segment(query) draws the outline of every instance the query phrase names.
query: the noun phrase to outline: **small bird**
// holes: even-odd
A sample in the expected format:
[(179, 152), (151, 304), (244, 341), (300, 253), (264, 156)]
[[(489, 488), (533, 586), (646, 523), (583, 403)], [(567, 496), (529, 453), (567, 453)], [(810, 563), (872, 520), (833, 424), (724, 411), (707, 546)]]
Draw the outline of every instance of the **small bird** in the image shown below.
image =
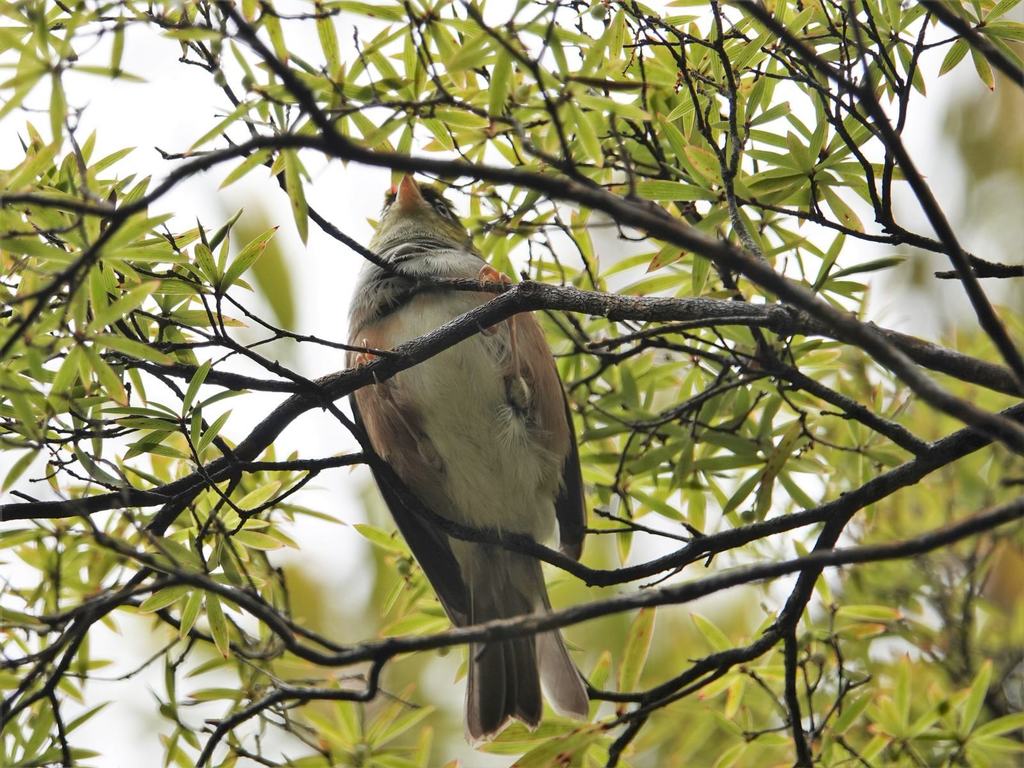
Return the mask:
[[(565, 395), (549, 348), (535, 318), (518, 314), (385, 381), (361, 388), (353, 395), (353, 409), (372, 446), (417, 500), (437, 515), (467, 527), (547, 539), (557, 524), (561, 551), (578, 560), (585, 531), (585, 510), (577, 447)], [(494, 297), (486, 291), (417, 290), (417, 278), (464, 278), (509, 284), (510, 279), (485, 263), (449, 203), (437, 191), (406, 176), (389, 194), (370, 247), (391, 269), (367, 263), (360, 273), (350, 314), (350, 343), (368, 351), (348, 353), (350, 367), (374, 359), (371, 350), (386, 350), (431, 331)], [(455, 539), (412, 509), (378, 471), (374, 474), (395, 521), (454, 625), (462, 626), (551, 610), (539, 560), (501, 547)], [(557, 629), (529, 637), (475, 644), (470, 647), (466, 704), (466, 735), (473, 744), (495, 737), (514, 717), (533, 729), (542, 716), (541, 685), (557, 712), (583, 718), (589, 710), (586, 689)]]

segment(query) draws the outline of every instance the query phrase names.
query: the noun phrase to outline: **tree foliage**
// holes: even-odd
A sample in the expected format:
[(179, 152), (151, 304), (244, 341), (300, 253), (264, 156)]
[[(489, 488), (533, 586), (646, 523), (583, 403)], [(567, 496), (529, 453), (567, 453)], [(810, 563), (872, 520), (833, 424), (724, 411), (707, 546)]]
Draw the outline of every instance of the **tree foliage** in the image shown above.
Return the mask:
[[(1020, 281), (1024, 268), (993, 253), (970, 252), (921, 170), (907, 120), (950, 70), (972, 68), (996, 98), (1019, 99), (1023, 78), (1014, 0), (903, 4), (886, 0), (709, 3), (560, 2), (42, 2), (2, 3), (0, 118), (21, 121), (22, 160), (1, 172), (0, 430), (6, 468), (0, 547), (19, 569), (2, 593), (2, 762), (12, 765), (104, 765), (103, 756), (77, 744), (76, 728), (105, 714), (90, 681), (112, 667), (129, 682), (144, 669), (165, 668), (153, 705), (165, 765), (433, 766), (465, 752), (448, 692), (428, 685), (439, 654), (477, 640), (565, 626), (594, 701), (589, 723), (549, 717), (535, 733), (514, 725), (484, 749), (525, 765), (1009, 765), (1021, 753), (1024, 617), (1021, 605), (1024, 419), (1020, 308), (995, 305), (989, 286)], [(540, 311), (573, 407), (590, 510), (588, 550), (579, 564), (542, 545), (433, 520), (457, 537), (496, 542), (544, 559), (560, 611), (453, 631), (408, 550), (369, 496), (369, 523), (336, 532), (374, 547), (374, 598), (353, 632), (313, 620), (324, 591), (275, 560), (311, 519), (360, 520), (360, 510), (311, 507), (304, 495), (317, 476), (370, 461), (369, 446), (332, 456), (278, 455), (274, 440), (307, 411), (357, 432), (340, 399), (520, 311)], [(295, 327), (291, 279), (301, 255), (280, 250), (278, 227), (327, 233), (354, 269), (377, 256), (309, 202), (326, 159), (424, 175), (445, 185), (491, 265), (523, 279), (469, 314), (362, 367), (317, 378), (265, 351), (306, 343), (341, 362), (343, 343)], [(222, 92), (222, 113), (164, 156), (160, 178), (139, 177), (128, 148), (104, 156), (79, 128), (84, 104), (73, 86), (84, 76), (133, 81), (134, 55), (156, 36), (180, 43), (180, 67), (198, 67)], [(956, 334), (928, 341), (871, 323), (867, 298), (925, 263), (921, 283), (955, 282), (968, 307)], [(245, 177), (285, 191), (290, 209), (196, 224), (178, 218), (165, 199), (210, 170), (228, 187)], [(94, 650), (90, 637), (130, 615), (145, 617), (155, 643), (151, 657), (112, 660)], [(1021, 169), (1020, 139), (962, 128), (987, 163)], [(250, 429), (231, 419), (261, 394), (278, 400)]]

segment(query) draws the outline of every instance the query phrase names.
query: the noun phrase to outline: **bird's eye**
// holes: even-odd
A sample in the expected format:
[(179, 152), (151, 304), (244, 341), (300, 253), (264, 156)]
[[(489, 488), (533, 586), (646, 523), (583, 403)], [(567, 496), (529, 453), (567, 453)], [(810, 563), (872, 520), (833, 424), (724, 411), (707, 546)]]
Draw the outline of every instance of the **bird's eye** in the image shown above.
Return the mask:
[(453, 219), (454, 217), (453, 213), (443, 201), (438, 200), (433, 203), (434, 209), (442, 216), (446, 218)]

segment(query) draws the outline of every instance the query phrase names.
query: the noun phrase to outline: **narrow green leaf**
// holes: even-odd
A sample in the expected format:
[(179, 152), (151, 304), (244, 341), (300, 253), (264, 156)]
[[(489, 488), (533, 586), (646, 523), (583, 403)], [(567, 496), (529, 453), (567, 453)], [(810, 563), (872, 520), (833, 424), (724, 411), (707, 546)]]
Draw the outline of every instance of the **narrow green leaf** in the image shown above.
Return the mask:
[(179, 638), (185, 638), (194, 625), (200, 611), (203, 601), (203, 592), (195, 588), (189, 595), (181, 614), (179, 629)]
[(103, 388), (111, 399), (123, 405), (128, 405), (128, 396), (120, 376), (103, 360), (94, 347), (83, 347), (85, 354), (92, 369)]
[(219, 136), (233, 123), (246, 114), (252, 109), (252, 105), (248, 102), (243, 101), (208, 131), (193, 142), (188, 151), (191, 152), (204, 145), (211, 140)]
[(989, 736), (996, 736), (1018, 730), (1024, 729), (1024, 711), (1000, 717), (990, 721), (973, 730), (972, 739), (983, 738)]
[(662, 180), (646, 180), (637, 182), (637, 195), (644, 199), (658, 201), (686, 201), (711, 200), (716, 198), (710, 192), (698, 186), (692, 184)]
[(283, 543), (279, 540), (267, 534), (256, 531), (243, 530), (238, 532), (233, 536), (233, 540), (241, 544), (246, 547), (259, 550), (274, 550), (282, 547)]
[(220, 432), (226, 422), (231, 415), (231, 411), (227, 411), (215, 419), (215, 420), (201, 436), (199, 440), (194, 442), (195, 449), (197, 454), (202, 455), (203, 451), (210, 445)]
[(52, 141), (56, 143), (60, 142), (67, 110), (66, 98), (60, 75), (55, 72), (51, 78), (51, 93), (49, 113), (52, 136)]
[(79, 345), (72, 348), (68, 353), (56, 374), (51, 386), (51, 396), (66, 393), (77, 379), (79, 375), (81, 360), (83, 355), (82, 347)]
[(770, 508), (775, 481), (802, 437), (802, 422), (794, 421), (788, 428), (775, 448), (770, 452), (761, 475), (760, 481), (755, 499), (754, 513), (757, 520), (764, 520)]
[(149, 344), (124, 337), (110, 334), (100, 334), (92, 337), (93, 341), (98, 345), (140, 360), (147, 360), (166, 365), (173, 363), (172, 357), (159, 351)]
[(570, 103), (570, 114), (572, 114), (577, 138), (587, 157), (598, 167), (604, 167), (604, 155), (598, 134), (585, 113), (574, 104)]
[(978, 74), (985, 86), (991, 91), (995, 91), (995, 82), (994, 75), (987, 59), (977, 51), (972, 48), (971, 53), (972, 59)]
[(121, 71), (121, 67), (124, 49), (124, 23), (120, 19), (113, 31), (113, 40), (111, 48), (110, 70), (113, 72), (115, 77)]
[(26, 452), (16, 460), (7, 473), (4, 480), (0, 491), (6, 492), (12, 487), (28, 468), (39, 453), (39, 449)]
[(318, 36), (328, 67), (328, 74), (332, 76), (340, 70), (341, 64), (337, 33), (331, 16), (325, 13), (322, 3), (318, 0), (315, 5), (315, 10), (317, 14), (316, 27)]
[(872, 695), (865, 694), (860, 696), (855, 699), (846, 698), (843, 702), (843, 706), (840, 714), (831, 727), (831, 731), (837, 734), (843, 734), (853, 725), (872, 701)]
[(983, 706), (985, 697), (988, 692), (993, 666), (991, 660), (986, 660), (979, 669), (973, 681), (967, 698), (961, 706), (959, 722), (959, 734), (965, 737), (971, 733)]
[(230, 654), (230, 645), (228, 635), (228, 626), (218, 596), (209, 592), (206, 596), (206, 612), (211, 635), (218, 650), (224, 658), (228, 658)]
[(851, 275), (888, 269), (903, 263), (906, 259), (902, 256), (894, 256), (890, 257), (884, 257), (872, 260), (836, 271), (830, 275), (830, 279), (837, 279)]
[(944, 58), (939, 71), (939, 76), (943, 75), (950, 71), (962, 60), (969, 50), (969, 44), (962, 38), (956, 40), (952, 45)]
[(250, 155), (230, 172), (221, 183), (219, 188), (223, 189), (241, 178), (254, 168), (265, 163), (270, 158), (271, 150), (262, 149), (257, 151)]
[(654, 632), (656, 609), (651, 607), (641, 609), (632, 623), (628, 632), (623, 652), (619, 678), (619, 690), (625, 692), (636, 691), (647, 658)]
[(364, 524), (355, 524), (354, 527), (357, 531), (375, 545), (386, 551), (401, 553), (405, 553), (408, 551), (403, 542), (397, 537), (370, 525)]
[(266, 29), (271, 41), (274, 52), (278, 59), (283, 63), (287, 64), (289, 57), (288, 49), (284, 39), (282, 26), (277, 16), (273, 13), (264, 12), (260, 18), (261, 23)]
[(490, 86), (488, 92), (488, 112), (492, 115), (500, 115), (504, 113), (505, 107), (511, 87), (512, 75), (512, 61), (511, 56), (503, 47), (499, 47), (491, 76)]
[(262, 233), (248, 243), (230, 265), (225, 273), (222, 283), (224, 290), (231, 285), (254, 264), (262, 255), (268, 243), (277, 231), (278, 227), (274, 226)]
[(817, 187), (823, 194), (830, 208), (841, 224), (848, 228), (860, 232), (864, 232), (864, 227), (859, 218), (850, 206), (845, 203), (835, 191), (828, 185), (822, 184)]
[(711, 647), (714, 651), (724, 651), (731, 648), (732, 644), (725, 633), (720, 630), (711, 620), (697, 613), (692, 613), (691, 617), (700, 633), (708, 642)]
[(139, 607), (140, 612), (154, 612), (171, 605), (176, 602), (190, 592), (191, 587), (187, 585), (175, 585), (158, 590), (149, 596)]
[(281, 486), (281, 482), (275, 481), (263, 485), (247, 494), (237, 502), (237, 506), (245, 511), (253, 511), (273, 497)]
[(87, 333), (94, 333), (116, 322), (140, 306), (156, 289), (161, 283), (157, 280), (151, 280), (134, 287), (111, 304), (95, 313), (93, 319), (86, 328)]
[(291, 150), (286, 150), (282, 153), (284, 158), (284, 169), (287, 192), (298, 233), (302, 242), (306, 243), (308, 235), (308, 210), (300, 177), (298, 156)]
[(193, 402), (208, 374), (211, 367), (211, 361), (206, 361), (197, 369), (188, 386), (182, 404), (181, 415), (185, 415), (189, 410)]

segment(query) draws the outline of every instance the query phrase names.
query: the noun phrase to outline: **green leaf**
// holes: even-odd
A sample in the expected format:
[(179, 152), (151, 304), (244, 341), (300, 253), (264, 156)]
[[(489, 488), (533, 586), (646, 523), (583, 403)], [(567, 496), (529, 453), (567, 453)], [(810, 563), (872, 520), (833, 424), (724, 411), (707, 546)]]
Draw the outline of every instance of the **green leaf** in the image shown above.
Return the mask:
[(78, 378), (80, 374), (80, 366), (84, 353), (81, 345), (75, 345), (68, 353), (56, 374), (51, 385), (51, 399), (56, 395), (66, 393)]
[(196, 244), (194, 248), (194, 258), (201, 274), (210, 285), (217, 285), (219, 281), (219, 271), (217, 267), (216, 261), (209, 246), (202, 242)]
[(211, 635), (218, 650), (224, 658), (228, 658), (230, 654), (230, 645), (228, 635), (228, 626), (218, 596), (209, 592), (205, 599), (207, 617)]
[(849, 698), (843, 699), (843, 706), (840, 714), (831, 727), (832, 732), (838, 734), (843, 734), (855, 723), (867, 707), (872, 701), (872, 697), (868, 694), (864, 694), (852, 700)]
[(911, 663), (909, 657), (904, 655), (899, 663), (893, 695), (893, 703), (901, 726), (905, 729), (910, 722), (911, 696)]
[(229, 410), (219, 416), (202, 434), (199, 440), (194, 445), (196, 453), (201, 456), (203, 452), (213, 441), (217, 436), (230, 416), (232, 412)]
[(713, 200), (717, 198), (709, 191), (693, 184), (661, 180), (646, 180), (637, 182), (637, 195), (644, 199), (658, 201), (684, 201)]
[(644, 667), (653, 637), (656, 613), (656, 609), (652, 606), (641, 609), (629, 628), (620, 665), (619, 684), (619, 691), (628, 692), (636, 690)]
[(305, 244), (308, 237), (308, 209), (300, 176), (299, 161), (296, 152), (292, 150), (284, 150), (282, 154), (284, 158), (284, 168), (286, 187), (294, 219), (300, 239)]
[(830, 279), (837, 279), (855, 274), (878, 271), (890, 268), (903, 263), (906, 259), (902, 256), (894, 256), (890, 257), (884, 257), (872, 260), (856, 265), (842, 269), (830, 275)]
[(263, 485), (245, 495), (242, 499), (237, 502), (237, 506), (243, 510), (248, 511), (253, 511), (273, 497), (281, 486), (280, 481), (274, 481)]
[(971, 735), (972, 740), (974, 739), (1000, 735), (1014, 731), (1024, 729), (1024, 711), (1000, 717), (990, 721), (974, 729)]
[(981, 666), (972, 682), (967, 698), (961, 706), (959, 720), (959, 734), (964, 737), (971, 733), (983, 706), (985, 697), (988, 692), (993, 666), (991, 660), (986, 660)]
[(493, 41), (487, 31), (481, 30), (456, 48), (453, 55), (446, 58), (445, 63), (448, 73), (483, 67), (492, 54), (491, 45)]
[(356, 0), (339, 0), (331, 5), (353, 13), (383, 20), (408, 22), (404, 8), (399, 4), (386, 5), (381, 3), (360, 2)]
[(604, 167), (604, 153), (597, 133), (589, 120), (587, 115), (574, 104), (570, 103), (569, 107), (572, 115), (577, 138), (587, 157), (598, 167)]
[(94, 317), (85, 330), (88, 334), (94, 333), (105, 327), (113, 324), (140, 306), (156, 289), (161, 284), (157, 279), (143, 283), (133, 288), (107, 307), (97, 310), (94, 306)]
[(721, 168), (717, 156), (709, 149), (692, 145), (686, 147), (685, 153), (685, 157), (700, 176), (701, 175), (706, 181), (711, 182), (720, 180), (721, 174)]
[(492, 115), (500, 115), (504, 113), (506, 103), (511, 89), (512, 73), (512, 57), (503, 47), (499, 47), (492, 71), (490, 85), (488, 91), (488, 112)]
[(99, 334), (92, 337), (94, 343), (100, 346), (140, 360), (147, 360), (161, 364), (168, 365), (175, 361), (171, 356), (161, 352), (149, 344), (141, 342), (121, 336), (109, 334)]
[(859, 218), (850, 206), (845, 203), (839, 196), (829, 185), (822, 184), (817, 187), (823, 194), (830, 208), (841, 224), (848, 228), (860, 232), (864, 232), (864, 227)]
[(218, 136), (222, 135), (229, 126), (243, 116), (248, 114), (253, 107), (250, 102), (244, 101), (240, 103), (229, 113), (209, 130), (193, 142), (188, 151), (192, 152)]
[(263, 12), (260, 17), (260, 23), (265, 27), (270, 38), (274, 53), (282, 63), (287, 64), (289, 60), (289, 53), (284, 38), (282, 26), (277, 16), (272, 12)]
[(733, 647), (733, 645), (726, 635), (709, 619), (697, 613), (692, 613), (691, 616), (697, 628), (706, 640), (714, 651), (726, 651)]
[(324, 14), (323, 4), (318, 0), (314, 6), (317, 14), (316, 27), (318, 36), (328, 67), (328, 74), (333, 76), (341, 67), (337, 32), (331, 16)]
[(49, 115), (53, 142), (58, 143), (61, 139), (64, 121), (67, 113), (67, 106), (65, 94), (61, 78), (59, 74), (55, 72), (51, 78), (51, 93)]
[(417, 725), (423, 720), (434, 712), (435, 708), (431, 706), (422, 706), (407, 711), (400, 715), (380, 730), (375, 727), (368, 735), (368, 740), (374, 744), (375, 748), (379, 748), (389, 743)]
[(402, 541), (398, 537), (373, 526), (365, 524), (355, 524), (353, 527), (362, 535), (375, 545), (387, 551), (405, 554), (409, 551)]
[(979, 76), (982, 81), (990, 91), (995, 91), (995, 81), (993, 72), (986, 58), (976, 50), (972, 49), (971, 54), (974, 65)]
[(171, 605), (179, 600), (187, 594), (193, 588), (188, 585), (175, 585), (158, 590), (149, 596), (139, 607), (140, 612), (154, 612)]
[(39, 449), (31, 450), (23, 454), (15, 461), (6, 475), (0, 491), (6, 492), (12, 487), (31, 464), (34, 459), (39, 455)]
[(227, 175), (218, 188), (223, 189), (241, 178), (254, 168), (264, 164), (270, 158), (271, 150), (267, 149), (262, 149), (255, 152), (247, 157)]
[(103, 360), (93, 347), (83, 347), (90, 366), (104, 390), (111, 399), (123, 405), (128, 405), (128, 396), (120, 376)]
[(47, 261), (51, 261), (61, 264), (70, 263), (72, 259), (78, 255), (57, 247), (45, 244), (31, 237), (0, 237), (0, 249), (16, 254), (31, 256)]
[(223, 290), (231, 285), (252, 266), (256, 263), (279, 228), (275, 226), (267, 230), (249, 242), (232, 262), (225, 273), (222, 283)]
[(939, 76), (943, 75), (951, 70), (962, 60), (969, 50), (969, 45), (965, 39), (961, 38), (955, 41), (952, 45), (944, 58), (939, 71)]
[(889, 622), (899, 620), (902, 615), (898, 609), (885, 605), (858, 605), (840, 605), (836, 616), (856, 621), (879, 622)]
[(236, 533), (232, 538), (236, 541), (249, 548), (260, 550), (273, 550), (283, 547), (283, 542), (267, 534), (256, 531), (251, 531), (243, 530)]
[(187, 414), (211, 368), (212, 361), (207, 361), (200, 365), (192, 377), (187, 388), (182, 404), (181, 415)]
[(770, 453), (763, 469), (756, 496), (754, 511), (756, 520), (764, 520), (770, 508), (775, 480), (784, 467), (802, 437), (802, 422), (794, 421), (787, 429), (776, 447)]
[(183, 638), (187, 636), (194, 625), (203, 603), (204, 594), (200, 589), (195, 589), (190, 593), (181, 613), (179, 628), (179, 637)]

